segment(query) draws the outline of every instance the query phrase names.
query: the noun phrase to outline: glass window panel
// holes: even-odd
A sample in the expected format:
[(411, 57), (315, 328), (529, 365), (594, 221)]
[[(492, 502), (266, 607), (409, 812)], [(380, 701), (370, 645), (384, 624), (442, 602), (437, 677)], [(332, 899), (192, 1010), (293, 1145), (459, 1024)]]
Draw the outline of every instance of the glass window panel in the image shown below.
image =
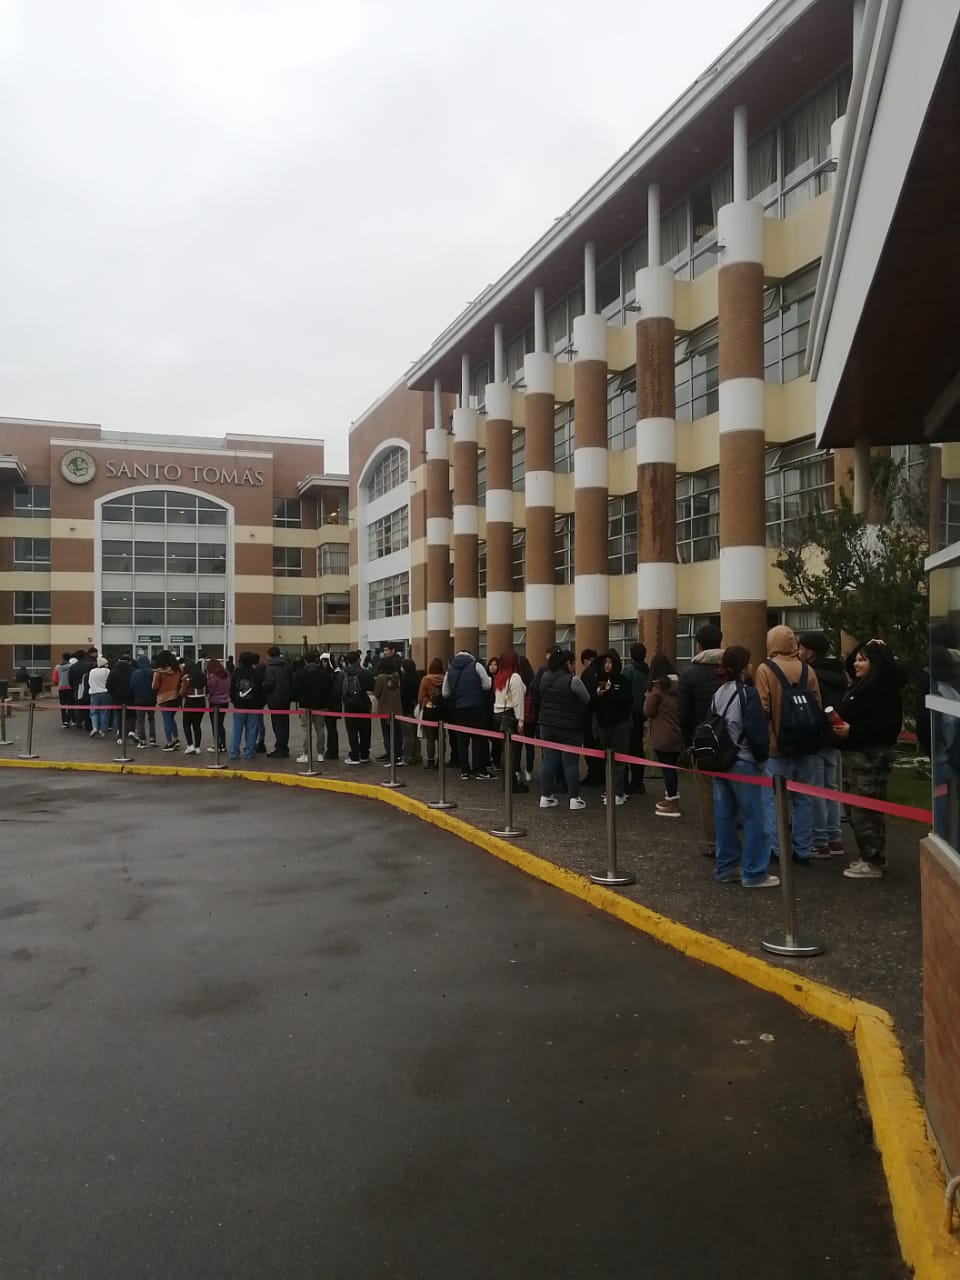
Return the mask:
[(676, 485), (676, 538), (678, 563), (692, 563), (719, 558), (719, 468), (715, 467), (696, 473), (678, 475)]
[(275, 577), (302, 577), (302, 550), (298, 547), (282, 547), (274, 546), (273, 551), (273, 573)]
[(48, 676), (51, 670), (51, 647), (47, 645), (15, 645), (13, 651), (13, 665), (15, 671), (25, 667), (29, 674)]
[(13, 563), (15, 568), (49, 567), (51, 562), (50, 539), (44, 538), (13, 538)]
[(368, 528), (368, 550), (370, 559), (377, 559), (406, 548), (409, 544), (409, 514), (408, 507), (404, 505), (373, 522)]
[(371, 619), (401, 616), (409, 612), (409, 574), (404, 572), (371, 582), (369, 586), (369, 615)]
[(188, 543), (171, 542), (166, 545), (166, 569), (169, 574), (196, 574), (196, 548), (194, 544)]
[(225, 620), (225, 596), (221, 593), (200, 593), (197, 598), (198, 625), (203, 626), (218, 626), (223, 624)]
[(14, 598), (13, 621), (23, 623), (44, 622), (49, 621), (51, 610), (50, 602), (52, 594), (48, 591), (15, 591)]
[[(171, 595), (166, 598), (166, 604), (167, 626), (197, 625), (197, 596)], [(141, 599), (138, 595), (136, 602), (137, 622), (144, 621), (140, 616)]]
[(197, 557), (197, 570), (199, 574), (226, 574), (226, 549), (225, 545), (214, 543), (199, 543)]
[(133, 510), (132, 499), (130, 495), (105, 502), (101, 508), (102, 520), (121, 523), (131, 523), (133, 518)]
[(226, 525), (227, 519), (227, 513), (226, 509), (210, 502), (199, 507), (197, 514), (198, 518), (197, 523), (201, 525), (213, 526), (218, 525)]
[(573, 471), (574, 457), (574, 407), (572, 403), (559, 406), (555, 409), (554, 428), (554, 464), (556, 473), (568, 473)]
[(350, 619), (349, 593), (327, 593), (318, 597), (318, 625), (349, 623)]
[(615, 576), (635, 573), (637, 561), (637, 523), (636, 492), (620, 497), (608, 499), (608, 573)]
[(165, 544), (161, 542), (136, 541), (133, 546), (134, 556), (134, 568), (137, 573), (163, 573), (165, 569)]
[(163, 625), (165, 617), (165, 598), (163, 593), (144, 593), (138, 592), (135, 597), (134, 606), (134, 622), (140, 624)]
[(379, 458), (367, 482), (368, 499), (372, 501), (397, 487), (408, 479), (408, 459), (406, 450), (399, 447), (395, 447), (390, 449)]
[(273, 502), (273, 525), (280, 527), (301, 528), (301, 506), (299, 498), (275, 498)]
[(102, 597), (102, 621), (104, 625), (132, 625), (133, 617), (133, 598), (131, 593), (104, 591)]
[(102, 555), (101, 562), (103, 571), (110, 573), (128, 573), (133, 571), (133, 542), (125, 540), (104, 539), (102, 543)]
[(335, 574), (341, 575), (349, 573), (349, 550), (346, 546), (332, 545), (326, 545), (319, 548), (318, 559), (318, 571), (320, 576)]
[(525, 530), (519, 529), (513, 531), (512, 548), (512, 588), (515, 592), (524, 590), (525, 578)]
[(480, 539), (478, 542), (478, 594), (480, 598), (486, 598), (487, 590), (487, 545), (485, 540)]
[(32, 485), (16, 485), (14, 489), (14, 515), (23, 518), (47, 518), (50, 513), (50, 486)]

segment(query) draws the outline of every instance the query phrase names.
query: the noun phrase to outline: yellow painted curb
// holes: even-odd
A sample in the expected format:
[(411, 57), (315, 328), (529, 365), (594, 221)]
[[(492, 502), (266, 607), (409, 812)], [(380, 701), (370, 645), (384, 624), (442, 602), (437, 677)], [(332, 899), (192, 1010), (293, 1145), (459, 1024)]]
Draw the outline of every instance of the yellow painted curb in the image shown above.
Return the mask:
[(31, 768), (244, 780), (370, 797), (443, 829), (537, 879), (579, 899), (689, 957), (712, 966), (780, 998), (809, 1015), (853, 1035), (875, 1138), (887, 1182), (901, 1251), (916, 1280), (956, 1280), (960, 1273), (960, 1241), (943, 1229), (943, 1182), (937, 1160), (926, 1134), (923, 1113), (907, 1071), (890, 1015), (884, 1010), (742, 952), (721, 941), (701, 933), (452, 816), (450, 812), (430, 809), (425, 803), (378, 784), (234, 769), (8, 759), (0, 757), (0, 767)]

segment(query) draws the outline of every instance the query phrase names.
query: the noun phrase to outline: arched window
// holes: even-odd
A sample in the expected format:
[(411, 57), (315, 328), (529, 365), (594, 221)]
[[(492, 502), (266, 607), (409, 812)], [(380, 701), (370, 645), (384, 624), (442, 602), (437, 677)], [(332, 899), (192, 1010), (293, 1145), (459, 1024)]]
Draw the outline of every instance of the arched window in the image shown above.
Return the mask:
[(386, 451), (377, 461), (367, 481), (367, 496), (369, 501), (375, 500), (406, 481), (408, 477), (408, 460), (406, 450), (399, 447), (393, 447)]

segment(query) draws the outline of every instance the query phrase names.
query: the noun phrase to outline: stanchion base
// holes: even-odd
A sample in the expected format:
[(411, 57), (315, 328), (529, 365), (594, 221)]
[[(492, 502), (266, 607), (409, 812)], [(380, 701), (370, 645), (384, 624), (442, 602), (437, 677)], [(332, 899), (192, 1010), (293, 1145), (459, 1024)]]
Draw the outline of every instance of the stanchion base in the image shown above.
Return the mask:
[(527, 833), (525, 829), (515, 828), (490, 828), (490, 833), (503, 838), (518, 838), (526, 836)]
[(22, 753), (18, 753), (17, 758), (25, 760), (30, 760), (39, 759), (38, 753)]
[(429, 802), (427, 807), (431, 809), (444, 811), (454, 809), (458, 807), (457, 802), (449, 801), (437, 801), (435, 802)]
[(135, 762), (133, 757), (123, 756), (125, 757), (114, 757), (112, 762), (122, 764), (131, 763)]
[(214, 763), (203, 766), (204, 769), (215, 770), (225, 770), (228, 766), (223, 763)]
[(0, 747), (5, 747), (15, 745), (15, 740), (2, 739), (0, 742)]
[(380, 784), (382, 786), (389, 789), (398, 789), (403, 788), (407, 785), (403, 782), (398, 780), (396, 781), (387, 781)]
[(602, 875), (592, 874), (588, 876), (591, 882), (598, 885), (615, 886), (628, 886), (636, 883), (636, 877), (628, 873), (619, 873), (615, 875), (607, 873)]
[(760, 940), (762, 949), (772, 954), (787, 957), (812, 957), (823, 953), (825, 949), (823, 945), (810, 940), (789, 940), (784, 934), (773, 938)]
[(298, 771), (298, 776), (305, 777), (313, 777), (320, 776), (320, 770), (306, 770)]

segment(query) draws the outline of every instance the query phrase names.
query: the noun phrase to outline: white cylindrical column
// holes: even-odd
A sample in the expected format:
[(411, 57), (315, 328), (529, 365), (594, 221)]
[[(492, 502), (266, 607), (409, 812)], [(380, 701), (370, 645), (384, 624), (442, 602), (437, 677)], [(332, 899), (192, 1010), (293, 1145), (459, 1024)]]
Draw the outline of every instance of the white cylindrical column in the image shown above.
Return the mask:
[(584, 295), (585, 299), (584, 314), (589, 315), (596, 314), (597, 309), (596, 296), (596, 270), (595, 247), (594, 242), (587, 242), (584, 247)]
[(449, 436), (444, 426), (441, 382), (435, 378), (433, 400), (433, 424), (426, 432), (426, 528), (427, 660), (438, 657), (448, 661), (451, 654), (450, 560)]
[(466, 650), (477, 655), (479, 640), (478, 522), (478, 469), (477, 414), (469, 405), (470, 362), (464, 353), (461, 364), (461, 390), (460, 405), (453, 414), (454, 438), (453, 452), (454, 466), (453, 525), (454, 605), (453, 616), (456, 650)]
[[(526, 619), (526, 652), (534, 666), (539, 666), (556, 639), (556, 624), (554, 563), (555, 485), (554, 460), (554, 358), (539, 350), (526, 356), (524, 363), (525, 398), (524, 417), (525, 453), (524, 497), (526, 533), (525, 615)], [(542, 306), (542, 290), (537, 288), (535, 298), (539, 296)]]
[(660, 188), (659, 183), (652, 183), (648, 188), (648, 266), (658, 268), (661, 264), (661, 219)]
[(470, 363), (468, 354), (463, 354), (461, 361), (461, 381), (460, 408), (470, 408)]
[(494, 383), (500, 383), (505, 380), (504, 363), (504, 350), (503, 327), (501, 323), (497, 323), (494, 327)]
[(748, 132), (748, 117), (747, 108), (741, 105), (736, 107), (734, 113), (733, 178), (733, 202), (747, 201), (749, 197)]

